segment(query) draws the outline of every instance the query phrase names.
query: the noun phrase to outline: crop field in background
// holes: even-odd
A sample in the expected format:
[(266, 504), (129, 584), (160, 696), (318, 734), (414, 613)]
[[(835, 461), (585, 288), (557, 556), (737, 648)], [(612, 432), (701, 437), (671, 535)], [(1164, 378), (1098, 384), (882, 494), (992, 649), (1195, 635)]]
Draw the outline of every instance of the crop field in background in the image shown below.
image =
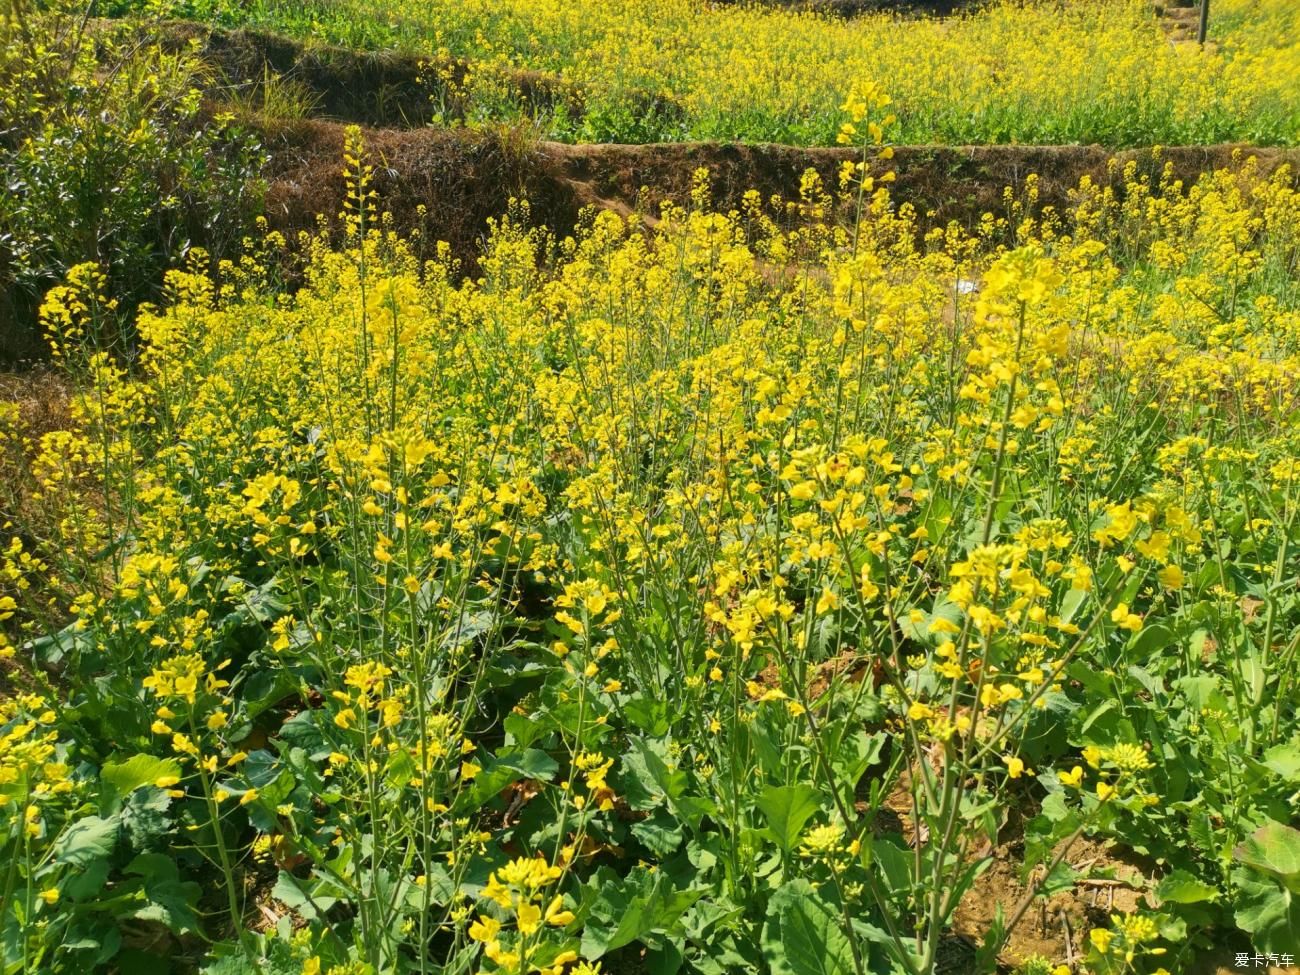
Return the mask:
[[(397, 48), (431, 58), (434, 115), (451, 100), (466, 100), (475, 121), (510, 121), (526, 113), (506, 78), (520, 67), (578, 86), (588, 107), (581, 119), (556, 111), (538, 120), (546, 136), (567, 141), (649, 142), (691, 139), (835, 145), (841, 104), (848, 84), (875, 82), (892, 93), (900, 122), (892, 137), (902, 143), (1098, 143), (1110, 146), (1231, 142), (1294, 144), (1300, 137), (1300, 7), (1288, 0), (1216, 0), (1213, 45), (1170, 44), (1145, 0), (1106, 0), (1032, 4), (998, 2), (955, 19), (896, 19), (883, 14), (844, 20), (759, 6), (720, 6), (689, 0), (449, 0), (437, 3), (361, 0), (259, 1), (227, 5), (216, 0), (177, 6), (175, 11), (235, 26), (252, 25), (360, 48)], [(438, 87), (437, 58), (468, 59), (470, 74)]]
[[(1187, 45), (1137, 2), (995, 4), (951, 20), (852, 19), (671, 0), (617, 4), (478, 1), (390, 7), (347, 1), (151, 8), (105, 24), (89, 8), (9, 3), (0, 65), (0, 328), (40, 330), (45, 357), (0, 375), (0, 975), (1205, 975), (1294, 967), (1300, 935), (1300, 190), (1285, 150), (1150, 147), (1162, 141), (1296, 142), (1300, 12), (1279, 0), (1218, 0), (1210, 46)], [(906, 141), (1073, 141), (1148, 147), (1107, 166), (1076, 146), (1024, 155), (1055, 167), (990, 189), (975, 156), (923, 158)], [(389, 82), (330, 102), (387, 119), (384, 98), (428, 107), (428, 117), (370, 130), (325, 117), (326, 84), (388, 63)], [(781, 140), (842, 148), (556, 145), (561, 140)], [(359, 61), (338, 45), (324, 55), (242, 27), (281, 30), (380, 53)], [(527, 167), (545, 168), (552, 199), (517, 191)], [(489, 206), (471, 254), (461, 224)], [(286, 218), (290, 204), (320, 216), (305, 229)], [(216, 34), (173, 17), (223, 22)]]

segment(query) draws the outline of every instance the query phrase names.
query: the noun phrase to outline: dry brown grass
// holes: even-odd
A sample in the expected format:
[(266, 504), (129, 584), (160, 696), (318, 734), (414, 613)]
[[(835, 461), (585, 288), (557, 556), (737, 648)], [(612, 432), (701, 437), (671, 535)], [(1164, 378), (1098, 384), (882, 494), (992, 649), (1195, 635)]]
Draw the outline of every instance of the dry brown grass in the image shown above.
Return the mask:
[(0, 527), (7, 533), (30, 535), (49, 520), (40, 502), (32, 497), (34, 484), (31, 471), (31, 463), (41, 437), (51, 431), (68, 428), (70, 420), (71, 385), (63, 374), (51, 368), (41, 368), (20, 372), (0, 372)]
[(16, 372), (0, 372), (0, 401), (19, 404), (21, 420), (34, 436), (67, 427), (70, 384), (62, 373), (50, 367)]
[[(0, 544), (6, 544), (10, 537), (18, 537), (29, 549), (36, 537), (48, 537), (54, 516), (34, 494), (36, 483), (32, 475), (31, 464), (41, 437), (52, 431), (66, 428), (70, 422), (71, 385), (62, 374), (52, 369), (45, 368), (19, 372), (0, 372)], [(29, 659), (20, 654), (11, 660), (0, 660), (0, 697), (24, 692), (45, 692), (48, 683)], [(21, 634), (14, 632), (9, 635), (19, 639)]]

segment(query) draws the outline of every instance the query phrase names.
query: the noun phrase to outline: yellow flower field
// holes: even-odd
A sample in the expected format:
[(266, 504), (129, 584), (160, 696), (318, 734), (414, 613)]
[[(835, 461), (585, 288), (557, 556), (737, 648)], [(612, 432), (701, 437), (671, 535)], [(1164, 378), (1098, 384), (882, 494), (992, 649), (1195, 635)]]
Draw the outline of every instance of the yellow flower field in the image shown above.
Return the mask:
[[(1114, 146), (1242, 141), (1257, 144), (1296, 143), (1300, 131), (1300, 8), (1288, 0), (1215, 0), (1211, 48), (1170, 42), (1146, 0), (1079, 0), (1063, 3), (999, 1), (966, 16), (947, 20), (902, 20), (879, 14), (846, 20), (746, 4), (713, 4), (690, 0), (449, 0), (437, 4), (364, 0), (314, 0), (305, 4), (260, 0), (252, 5), (197, 7), (195, 11), (230, 24), (251, 24), (359, 47), (401, 47), (423, 55), (466, 58), (473, 67), (462, 88), (478, 121), (511, 120), (531, 111), (503, 80), (513, 68), (534, 69), (576, 84), (585, 95), (583, 117), (546, 111), (538, 122), (551, 136), (580, 141), (645, 142), (690, 138), (833, 145), (846, 80), (878, 83), (894, 95), (900, 122), (894, 137), (903, 143), (1098, 143)], [(447, 93), (434, 92), (430, 117)]]
[[(284, 241), (271, 233), (238, 261), (170, 272), (165, 302), (138, 315), (139, 359), (127, 364), (98, 348), (109, 310), (101, 273), (83, 264), (44, 303), (58, 363), (79, 383), (71, 427), (24, 446), (24, 417), (0, 412), (0, 449), (31, 460), (21, 486), (45, 520), (7, 524), (0, 567), (0, 655), (26, 664), (32, 685), (0, 706), (0, 870), (4, 972), (85, 972), (173, 962), (177, 971), (304, 973), (910, 973), (942, 971), (957, 911), (1014, 833), (1024, 895), (1006, 901), (963, 971), (993, 971), (997, 956), (1023, 973), (1175, 973), (1241, 944), (1280, 955), (1294, 943), (1298, 777), (1300, 409), (1300, 206), (1290, 172), (1265, 175), (1247, 158), (1186, 188), (1125, 176), (1122, 194), (1083, 182), (1068, 213), (1015, 204), (1011, 217), (919, 234), (912, 213), (890, 205), (879, 143), (887, 99), (865, 84), (843, 107), (864, 157), (831, 187), (808, 175), (800, 198), (715, 213), (704, 173), (693, 196), (647, 225), (602, 212), (573, 240), (528, 227), (523, 203), (493, 226), (472, 279), (439, 260), (421, 265), (384, 220), (360, 132), (348, 136), (349, 205), (338, 234), (307, 239), (302, 288), (283, 287)], [(1016, 946), (1046, 898), (1087, 878), (1079, 844), (1106, 844), (1140, 864), (1137, 908), (1092, 913), (1079, 955), (1034, 958)], [(783, 15), (736, 10), (756, 45)], [(970, 23), (1011, 36), (1010, 7)], [(690, 71), (747, 70), (715, 50)]]

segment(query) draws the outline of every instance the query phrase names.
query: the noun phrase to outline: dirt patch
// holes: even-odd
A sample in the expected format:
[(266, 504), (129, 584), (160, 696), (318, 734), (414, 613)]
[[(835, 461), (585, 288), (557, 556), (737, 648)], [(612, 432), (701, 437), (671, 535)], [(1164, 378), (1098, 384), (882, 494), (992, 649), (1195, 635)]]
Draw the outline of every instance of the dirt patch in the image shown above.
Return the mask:
[[(1066, 860), (1082, 874), (1073, 887), (1043, 900), (1031, 907), (1013, 931), (1001, 958), (1006, 964), (1017, 965), (1032, 957), (1041, 955), (1056, 964), (1073, 964), (1087, 953), (1087, 935), (1090, 928), (1109, 925), (1110, 914), (1136, 911), (1147, 881), (1141, 871), (1105, 842), (1084, 839), (1074, 844)], [(977, 940), (991, 927), (999, 909), (1007, 918), (1017, 910), (1027, 891), (1015, 845), (1008, 845), (995, 852), (993, 864), (978, 878), (957, 909), (953, 927), (957, 933)]]
[[(1000, 970), (1009, 971), (1036, 955), (1057, 964), (1069, 964), (1072, 972), (1086, 972), (1081, 962), (1088, 952), (1088, 933), (1094, 927), (1111, 927), (1111, 917), (1140, 911), (1151, 912), (1158, 902), (1150, 891), (1158, 879), (1154, 865), (1109, 840), (1081, 838), (1070, 848), (1066, 860), (1079, 875), (1072, 886), (1032, 905), (1014, 931), (999, 958)], [(1017, 909), (1026, 893), (1020, 845), (1013, 840), (996, 849), (992, 865), (977, 879), (958, 907), (953, 921), (953, 935), (976, 941), (991, 927), (999, 908), (1006, 917)], [(1180, 955), (1174, 945), (1164, 964), (1172, 971), (1190, 975), (1229, 975), (1242, 970), (1233, 964), (1237, 952), (1255, 953), (1240, 931), (1222, 931), (1222, 940), (1210, 948), (1188, 949)], [(1287, 970), (1275, 967), (1253, 969), (1267, 975), (1282, 975)]]
[[(374, 168), (374, 184), (380, 211), (391, 214), (394, 228), (406, 235), (419, 235), (413, 242), (422, 257), (431, 257), (437, 241), (447, 241), (454, 257), (468, 270), (473, 270), (489, 220), (506, 212), (512, 200), (529, 200), (532, 222), (565, 232), (571, 231), (584, 204), (575, 187), (553, 175), (543, 151), (508, 132), (468, 133), (432, 129), (420, 131), (375, 130), (365, 133), (367, 155)], [(342, 173), (343, 127), (331, 123), (311, 122), (286, 128), (266, 139), (272, 153), (265, 212), (270, 225), (292, 239), (299, 231), (315, 231), (318, 213), (333, 218), (343, 211), (347, 188)]]

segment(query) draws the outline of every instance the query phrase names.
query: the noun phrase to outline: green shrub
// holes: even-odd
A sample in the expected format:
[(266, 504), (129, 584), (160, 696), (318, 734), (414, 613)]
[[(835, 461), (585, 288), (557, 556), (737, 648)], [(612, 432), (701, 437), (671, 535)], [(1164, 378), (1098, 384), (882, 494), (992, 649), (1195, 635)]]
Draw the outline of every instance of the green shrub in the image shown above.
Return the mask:
[[(0, 199), (0, 311), (11, 323), (0, 332), (0, 358), (29, 354), (38, 346), (34, 312), (44, 291), (78, 263), (95, 262), (103, 271), (124, 314), (157, 293), (164, 271), (198, 245), (218, 257), (239, 243), (261, 203), (255, 176), (262, 156), (256, 141), (223, 116), (213, 116), (202, 101), (203, 64), (193, 52), (168, 53), (125, 32), (90, 32), (89, 18), (70, 9), (31, 9), (24, 0), (9, 0), (0, 19), (0, 89), (4, 90), (0, 140), (0, 174), (7, 190)], [(129, 354), (133, 340), (128, 329), (118, 329), (100, 339)]]

